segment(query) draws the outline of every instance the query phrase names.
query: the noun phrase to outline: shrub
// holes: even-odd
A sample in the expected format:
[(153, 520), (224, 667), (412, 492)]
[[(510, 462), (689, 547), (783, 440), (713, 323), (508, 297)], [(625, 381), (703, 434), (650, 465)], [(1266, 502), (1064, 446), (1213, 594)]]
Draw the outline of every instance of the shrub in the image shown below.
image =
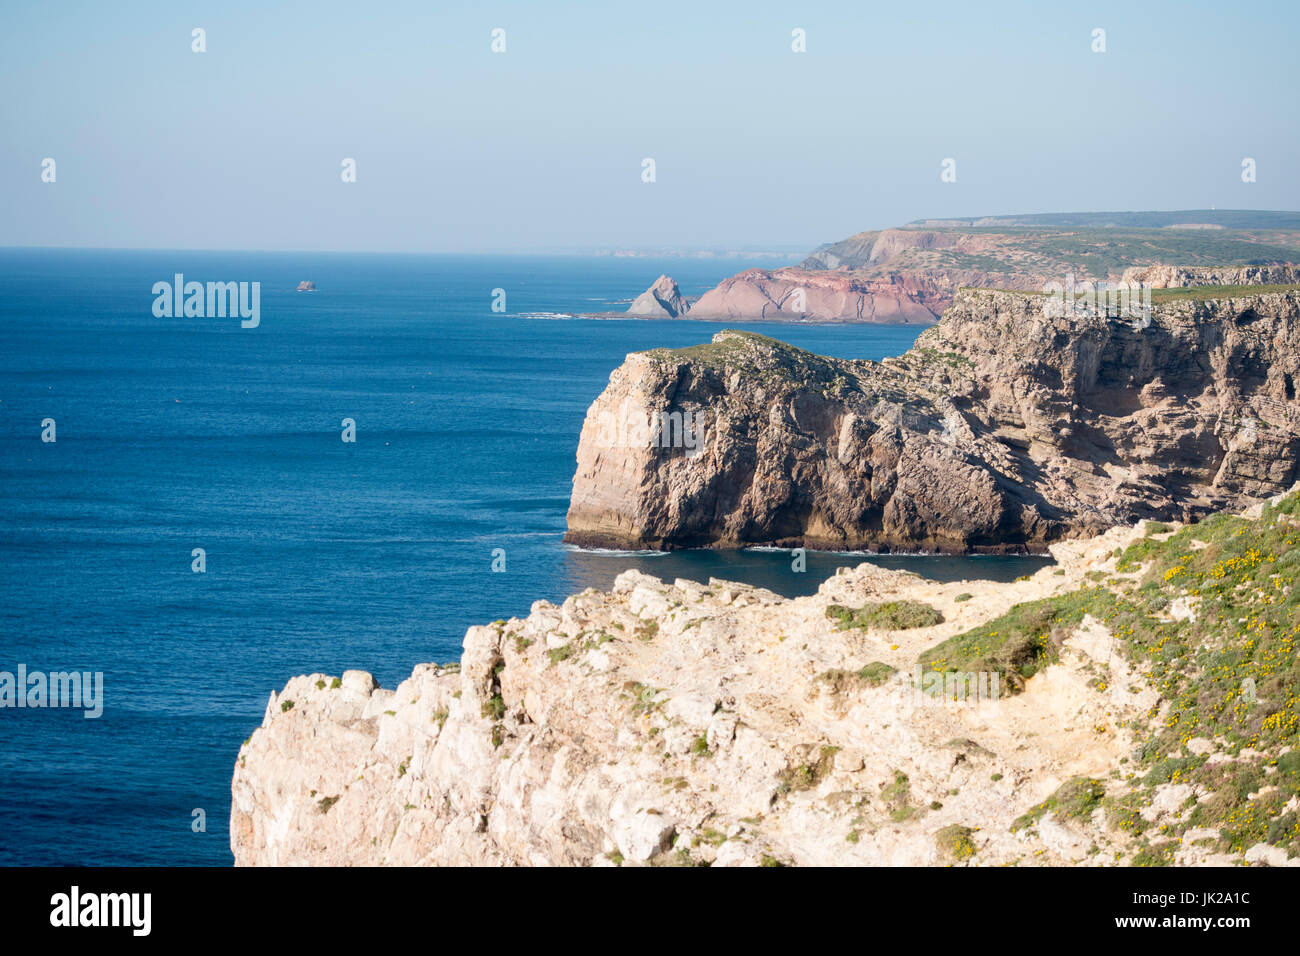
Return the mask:
[(1051, 638), (1055, 630), (1079, 623), (1088, 612), (1098, 616), (1115, 604), (1115, 597), (1106, 588), (1089, 588), (1069, 594), (1015, 605), (1005, 614), (971, 630), (955, 636), (925, 651), (918, 660), (922, 668), (940, 671), (997, 672), (1013, 693), (1023, 688), (1023, 681), (1056, 658), (1057, 650)]
[(1065, 782), (1048, 799), (1033, 807), (1014, 821), (1011, 827), (1013, 832), (1032, 826), (1048, 813), (1053, 813), (1060, 819), (1080, 819), (1088, 817), (1100, 805), (1105, 793), (1104, 784), (1099, 780), (1082, 776), (1076, 776)]
[(942, 614), (928, 604), (911, 600), (868, 603), (857, 609), (852, 609), (839, 605), (829, 605), (826, 611), (827, 617), (836, 621), (839, 629), (865, 628), (876, 630), (902, 630), (933, 626), (944, 622)]
[(935, 835), (935, 841), (942, 858), (954, 863), (968, 860), (976, 854), (977, 849), (971, 837), (975, 831), (968, 827), (956, 824), (942, 828)]

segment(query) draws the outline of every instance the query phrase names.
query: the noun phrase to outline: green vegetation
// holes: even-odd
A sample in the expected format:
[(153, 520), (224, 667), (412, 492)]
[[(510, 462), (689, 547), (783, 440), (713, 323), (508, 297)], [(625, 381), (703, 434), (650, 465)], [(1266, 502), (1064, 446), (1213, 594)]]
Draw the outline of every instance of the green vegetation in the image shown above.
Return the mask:
[(911, 600), (871, 602), (857, 609), (852, 609), (839, 605), (829, 605), (826, 610), (827, 617), (836, 621), (839, 629), (864, 628), (878, 630), (901, 630), (933, 626), (944, 622), (942, 614), (928, 604)]
[[(1087, 816), (1100, 805), (1110, 826), (1141, 841), (1135, 864), (1158, 865), (1171, 861), (1176, 839), (1193, 826), (1218, 830), (1217, 850), (1239, 853), (1260, 842), (1285, 849), (1290, 857), (1300, 856), (1300, 815), (1286, 806), (1300, 795), (1300, 539), (1300, 494), (1291, 494), (1275, 505), (1265, 505), (1258, 520), (1223, 514), (1177, 529), (1158, 522), (1148, 522), (1145, 535), (1116, 555), (1117, 566), (1135, 578), (1110, 582), (1125, 589), (1121, 594), (1094, 584), (1064, 595), (1016, 605), (1000, 617), (939, 644), (920, 655), (923, 668), (938, 670), (998, 670), (1016, 690), (1026, 677), (1055, 660), (1057, 646), (1087, 614), (1108, 627), (1132, 667), (1142, 671), (1163, 701), (1129, 724), (1139, 743), (1129, 774), (1113, 782), (1108, 796), (1099, 780), (1076, 777), (1016, 821), (1015, 830), (1034, 825), (1049, 810), (1064, 818)], [(1150, 802), (1152, 789), (1170, 784), (1190, 784), (1196, 797), (1175, 822), (1166, 824), (1159, 833), (1139, 813)], [(1211, 762), (1188, 746), (1194, 738), (1214, 741), (1224, 755)], [(1187, 613), (1170, 613), (1176, 601)]]
[(1065, 782), (1046, 800), (1032, 808), (1013, 822), (1011, 829), (1015, 832), (1033, 826), (1050, 811), (1062, 819), (1077, 819), (1089, 817), (1100, 805), (1106, 789), (1100, 780), (1079, 776)]
[(340, 798), (339, 796), (327, 796), (317, 802), (317, 810), (321, 815), (325, 814), (337, 803)]
[(823, 744), (815, 753), (816, 759), (787, 768), (779, 777), (781, 782), (777, 791), (782, 794), (811, 788), (820, 782), (830, 771), (833, 766), (834, 757), (840, 748)]
[(964, 591), (963, 593), (959, 594), (954, 597), (954, 603), (960, 603), (973, 600), (973, 594)]
[(660, 706), (660, 702), (656, 701), (659, 692), (656, 688), (634, 681), (626, 681), (622, 688), (623, 697), (630, 697), (632, 701), (631, 712), (634, 717), (639, 717), (647, 715), (657, 710)]
[(712, 342), (676, 349), (663, 348), (651, 349), (644, 353), (651, 358), (672, 363), (689, 362), (720, 371), (743, 370), (754, 383), (773, 390), (794, 388), (818, 390), (826, 394), (843, 396), (862, 391), (852, 363), (817, 355), (767, 336), (750, 332), (727, 329), (718, 334)]
[(875, 687), (885, 683), (897, 670), (893, 667), (880, 661), (873, 661), (856, 671), (840, 669), (828, 670), (817, 676), (816, 680), (828, 684), (832, 693), (837, 694), (863, 685)]
[(290, 710), (294, 707), (294, 701), (290, 699), (287, 699), (281, 702), (281, 709), (282, 713), (286, 712)]
[(1235, 298), (1274, 293), (1289, 293), (1300, 292), (1300, 285), (1292, 284), (1278, 284), (1268, 285), (1263, 284), (1250, 286), (1234, 285), (1195, 286), (1182, 288), (1151, 289), (1151, 300), (1153, 304), (1176, 301)]
[(702, 843), (716, 848), (728, 840), (726, 834), (718, 830), (711, 828), (704, 828), (694, 839), (693, 843), (697, 846)]
[(342, 685), (341, 678), (335, 677), (331, 682), (330, 689), (339, 689)]
[(909, 352), (909, 357), (916, 358), (928, 363), (938, 364), (954, 368), (974, 368), (975, 362), (963, 354), (951, 351), (942, 351), (930, 346), (920, 346)]
[(882, 787), (881, 797), (890, 811), (891, 819), (896, 822), (901, 822), (915, 815), (916, 810), (911, 804), (910, 778), (900, 771), (895, 771), (894, 779), (892, 783)]
[(548, 658), (552, 666), (570, 658), (578, 649), (576, 641), (570, 641), (569, 643), (560, 647), (548, 650)]
[(1179, 843), (1175, 840), (1170, 840), (1159, 844), (1148, 844), (1133, 856), (1132, 865), (1139, 867), (1158, 867), (1171, 866)]
[(1106, 588), (1089, 588), (1062, 596), (1014, 605), (1008, 612), (974, 629), (955, 636), (924, 652), (918, 660), (923, 670), (997, 673), (1014, 694), (1023, 688), (1023, 681), (1057, 658), (1057, 643), (1053, 637), (1060, 629), (1077, 624), (1089, 613), (1099, 616), (1114, 605), (1114, 595)]
[(954, 824), (943, 828), (935, 834), (935, 841), (942, 858), (954, 863), (963, 862), (971, 858), (977, 853), (977, 849), (972, 839), (975, 830), (958, 824)]

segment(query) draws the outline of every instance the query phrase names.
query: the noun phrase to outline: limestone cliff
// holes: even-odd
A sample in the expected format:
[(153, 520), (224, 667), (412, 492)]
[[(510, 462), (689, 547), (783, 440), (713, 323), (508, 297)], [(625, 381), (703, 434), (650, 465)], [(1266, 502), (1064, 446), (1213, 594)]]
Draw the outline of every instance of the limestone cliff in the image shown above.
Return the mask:
[(1127, 268), (1121, 276), (1120, 282), (1137, 283), (1154, 288), (1185, 288), (1211, 286), (1235, 286), (1293, 284), (1300, 283), (1300, 266), (1288, 265), (1265, 265), (1207, 268), (1203, 267), (1182, 267), (1163, 265)]
[(296, 677), (270, 698), (261, 726), (241, 748), (234, 770), (230, 835), (236, 864), (759, 865), (1041, 865), (1297, 863), (1300, 755), (1295, 752), (1300, 665), (1294, 656), (1296, 593), (1289, 584), (1298, 556), (1300, 494), (1240, 518), (1221, 517), (1200, 527), (1119, 527), (1091, 540), (1053, 545), (1058, 564), (1014, 583), (937, 583), (867, 565), (842, 569), (810, 597), (786, 601), (767, 591), (717, 580), (668, 584), (629, 570), (608, 594), (590, 590), (556, 605), (539, 600), (527, 617), (468, 629), (460, 665), (421, 665), (395, 689), (380, 689), (366, 672)]
[[(1160, 293), (1145, 319), (1119, 318), (1083, 304), (1065, 314), (1049, 310), (1047, 296), (980, 290), (963, 290), (939, 324), (924, 331), (905, 355), (879, 363), (824, 358), (751, 333), (722, 332), (709, 345), (631, 354), (587, 413), (579, 445), (566, 540), (584, 546), (647, 548), (768, 545), (962, 552), (1041, 551), (1051, 542), (1146, 518), (1185, 520), (1277, 493), (1296, 480), (1300, 440), (1296, 382), (1300, 375), (1300, 292), (1242, 288), (1239, 295), (1205, 301), (1188, 292)], [(647, 421), (673, 427), (628, 429), (628, 421)]]

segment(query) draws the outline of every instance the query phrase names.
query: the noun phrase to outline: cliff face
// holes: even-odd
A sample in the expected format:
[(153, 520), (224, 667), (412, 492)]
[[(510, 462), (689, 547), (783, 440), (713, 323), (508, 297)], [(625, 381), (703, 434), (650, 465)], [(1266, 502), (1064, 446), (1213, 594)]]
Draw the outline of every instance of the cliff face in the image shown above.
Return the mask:
[[(1050, 283), (1066, 283), (1069, 276), (1096, 283), (1136, 277), (1159, 288), (1199, 285), (1296, 283), (1300, 232), (1294, 229), (1295, 214), (1218, 214), (1212, 211), (1192, 211), (1186, 214), (1075, 214), (940, 221), (865, 232), (819, 247), (795, 268), (744, 271), (705, 293), (690, 311), (690, 318), (832, 322), (933, 323), (952, 303), (956, 291), (962, 287), (1041, 291)], [(1277, 226), (1261, 229), (1265, 221)], [(1158, 228), (1178, 224), (1184, 228)]]
[[(955, 601), (967, 583), (941, 585), (866, 565), (831, 578), (816, 596), (788, 602), (767, 591), (724, 582), (664, 584), (639, 572), (625, 572), (610, 593), (585, 592), (557, 606), (538, 601), (528, 618), (468, 630), (460, 669), (422, 665), (394, 690), (382, 690), (363, 672), (296, 677), (270, 699), (262, 725), (242, 748), (234, 771), (231, 839), (237, 865), (468, 864), (573, 865), (668, 862), (922, 865), (949, 862), (934, 834), (950, 824), (982, 826), (981, 863), (1029, 856), (1009, 825), (1075, 774), (1102, 774), (1133, 745), (1123, 723), (1153, 704), (1154, 695), (1126, 668), (1109, 695), (1088, 690), (1086, 666), (1105, 646), (1073, 651), (1051, 678), (1019, 696), (964, 707), (917, 699), (909, 682), (920, 651), (1024, 599), (1071, 586), (1135, 533), (1125, 530), (1090, 545), (1061, 551), (1069, 575), (980, 588), (975, 600)], [(942, 625), (899, 632), (843, 632), (826, 613), (833, 604), (859, 604), (868, 599), (923, 598), (946, 615)], [(1080, 837), (1049, 834), (1037, 864), (1077, 855)], [(880, 683), (850, 677), (874, 659)], [(1103, 844), (1125, 846), (1122, 833)]]
[[(822, 358), (758, 335), (721, 332), (709, 346), (631, 354), (589, 411), (580, 440), (566, 540), (585, 546), (647, 548), (762, 545), (974, 552), (1041, 550), (1050, 542), (1145, 518), (1186, 519), (1279, 492), (1295, 481), (1300, 435), (1296, 382), (1300, 375), (1300, 297), (1296, 292), (1252, 293), (1245, 287), (1239, 297), (1206, 301), (1175, 297), (1156, 303), (1149, 322), (1109, 317), (1092, 309), (1049, 316), (1043, 296), (964, 290), (939, 325), (924, 331), (908, 354), (880, 363)], [(627, 429), (628, 420), (670, 423), (679, 429)]]
[(1300, 267), (1291, 265), (1266, 265), (1208, 268), (1198, 268), (1158, 265), (1125, 269), (1120, 280), (1129, 283), (1137, 282), (1152, 288), (1186, 288), (1204, 286), (1293, 284), (1300, 283)]
[[(935, 582), (869, 565), (842, 569), (810, 597), (786, 601), (767, 591), (722, 581), (665, 583), (631, 570), (607, 594), (590, 590), (556, 605), (537, 601), (528, 617), (468, 629), (461, 665), (421, 665), (394, 690), (382, 689), (364, 672), (296, 677), (270, 699), (261, 725), (239, 751), (232, 783), (231, 844), (237, 864), (752, 865), (1040, 865), (1300, 863), (1300, 756), (1294, 749), (1300, 667), (1294, 660), (1295, 595), (1278, 585), (1278, 572), (1295, 565), (1300, 496), (1268, 509), (1194, 528), (1116, 528), (1095, 539), (1053, 545), (1058, 564), (1014, 583)], [(1253, 620), (1246, 644), (1240, 622)]]
[[(878, 277), (855, 276), (851, 274), (790, 269), (770, 271), (754, 269), (734, 275), (700, 297), (690, 310), (690, 318), (754, 319), (758, 320), (910, 323), (932, 324), (950, 302), (957, 285), (952, 276), (931, 277), (919, 274), (903, 274)], [(973, 274), (965, 278), (984, 285), (984, 277)]]

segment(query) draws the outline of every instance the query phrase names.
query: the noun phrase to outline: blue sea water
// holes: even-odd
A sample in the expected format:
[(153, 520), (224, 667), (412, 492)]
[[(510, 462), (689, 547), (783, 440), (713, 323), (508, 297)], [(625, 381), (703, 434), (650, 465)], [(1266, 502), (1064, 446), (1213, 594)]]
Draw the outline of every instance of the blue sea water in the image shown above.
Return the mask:
[[(0, 709), (0, 864), (228, 864), (229, 782), (238, 745), (260, 722), (269, 692), (294, 674), (362, 668), (390, 687), (421, 661), (457, 659), (466, 626), (526, 613), (531, 601), (609, 585), (620, 570), (636, 566), (663, 578), (727, 576), (793, 595), (812, 592), (838, 566), (866, 558), (812, 552), (806, 574), (792, 574), (786, 552), (623, 554), (581, 552), (561, 544), (578, 434), (586, 409), (628, 351), (705, 342), (724, 323), (558, 318), (620, 308), (665, 271), (695, 295), (751, 263), (733, 260), (0, 250), (0, 671), (102, 671), (106, 708), (98, 720), (72, 710)], [(261, 282), (261, 324), (246, 331), (235, 318), (154, 318), (152, 285), (179, 272), (188, 280)], [(817, 352), (877, 359), (907, 349), (918, 327), (767, 325), (748, 326)], [(871, 559), (938, 578), (1010, 578), (1040, 566), (1041, 558), (889, 557)], [(340, 441), (343, 418), (356, 420), (357, 442)], [(193, 548), (206, 550), (206, 574), (191, 572)], [(506, 550), (506, 573), (490, 571), (494, 548)], [(489, 310), (496, 288), (507, 291), (507, 312)], [(40, 441), (45, 418), (55, 419), (57, 442)], [(206, 814), (206, 832), (191, 827), (196, 808)], [(304, 278), (317, 283), (314, 294), (293, 291)]]

